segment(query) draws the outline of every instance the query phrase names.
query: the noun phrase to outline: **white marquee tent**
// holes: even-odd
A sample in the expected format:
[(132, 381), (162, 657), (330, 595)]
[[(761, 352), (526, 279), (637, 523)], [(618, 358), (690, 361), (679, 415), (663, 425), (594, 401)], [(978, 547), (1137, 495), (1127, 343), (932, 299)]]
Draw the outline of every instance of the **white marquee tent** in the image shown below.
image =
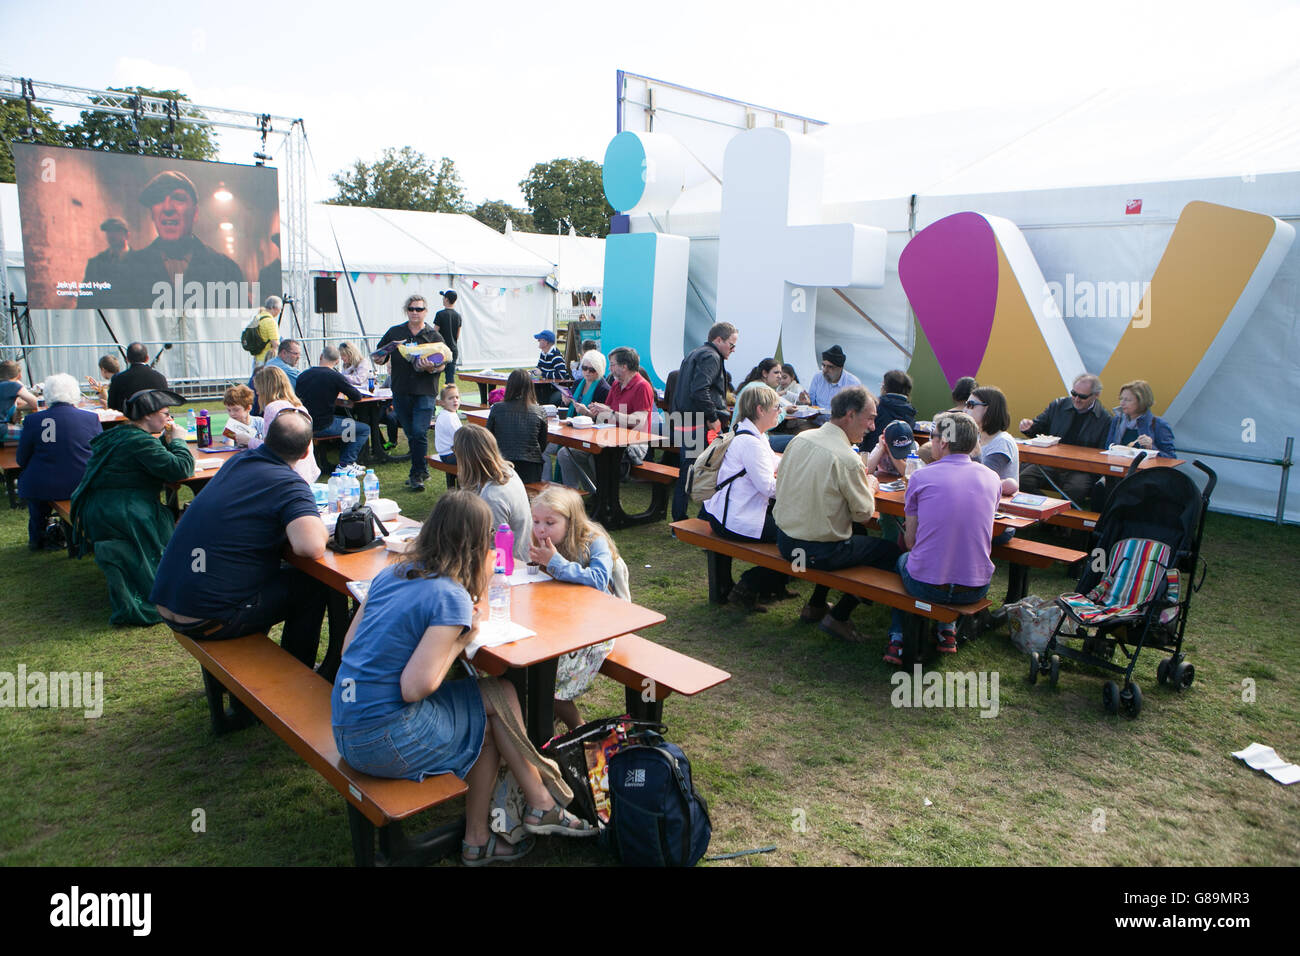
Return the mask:
[[(1069, 103), (985, 110), (827, 127), (809, 133), (827, 149), (822, 221), (863, 223), (888, 230), (885, 288), (843, 290), (857, 307), (910, 352), (914, 344), (910, 307), (898, 278), (897, 258), (913, 233), (952, 213), (969, 210), (1005, 217), (1020, 227), (1048, 282), (1149, 281), (1185, 204), (1197, 199), (1300, 222), (1300, 65), (1273, 76), (1216, 89), (1157, 88), (1107, 91)], [(1179, 448), (1271, 459), (1281, 458), (1287, 437), (1300, 435), (1288, 405), (1276, 397), (1300, 392), (1300, 246), (1294, 243), (1255, 313), (1195, 404), (1174, 425)], [(700, 342), (715, 315), (721, 185), (698, 171), (672, 208), (631, 217), (632, 232), (664, 231), (692, 237), (685, 348)], [(839, 343), (849, 356), (849, 368), (875, 390), (885, 370), (907, 366), (908, 357), (830, 289), (817, 294), (817, 349)], [(1202, 455), (1221, 476), (1214, 509), (1271, 518), (1277, 509), (1280, 468)], [(1067, 315), (1066, 321), (1088, 368), (1101, 369), (1131, 316)], [(1300, 492), (1291, 482), (1286, 519), (1300, 522)], [(1254, 442), (1243, 442), (1242, 419), (1255, 421)], [(1141, 215), (1126, 215), (1127, 202), (1143, 199)], [(1114, 383), (1106, 383), (1108, 404), (1118, 400)], [(797, 369), (806, 379), (815, 369)]]

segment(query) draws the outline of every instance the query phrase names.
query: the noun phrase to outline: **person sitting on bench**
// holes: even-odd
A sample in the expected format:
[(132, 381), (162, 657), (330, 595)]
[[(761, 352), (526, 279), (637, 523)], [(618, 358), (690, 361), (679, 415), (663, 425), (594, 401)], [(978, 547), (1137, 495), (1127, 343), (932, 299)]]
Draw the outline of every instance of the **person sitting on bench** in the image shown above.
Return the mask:
[[(876, 477), (867, 475), (861, 458), (852, 448), (873, 425), (876, 410), (874, 398), (864, 386), (856, 385), (839, 389), (830, 400), (830, 420), (818, 428), (797, 434), (788, 446), (777, 473), (773, 516), (777, 526), (777, 545), (782, 556), (793, 563), (803, 563), (808, 569), (835, 570), (864, 564), (892, 570), (900, 552), (896, 544), (855, 531), (854, 524), (869, 522), (875, 511), (874, 495), (878, 488)], [(818, 622), (822, 631), (857, 644), (868, 639), (849, 624), (849, 616), (859, 602), (855, 596), (844, 594), (832, 611), (825, 602), (830, 588), (818, 584), (799, 616), (806, 623)]]
[(314, 667), (328, 593), (325, 585), (302, 571), (280, 564), (286, 539), (295, 555), (316, 560), (324, 555), (328, 535), (310, 488), (291, 465), (310, 454), (312, 423), (305, 411), (295, 408), (279, 415), (269, 427), (264, 445), (230, 458), (186, 509), (162, 557), (149, 599), (171, 629), (196, 640), (220, 640), (267, 632), (275, 623), (284, 622), (281, 646), (308, 667)]
[(480, 616), (474, 604), (485, 597), (493, 572), (492, 515), (486, 504), (471, 492), (451, 490), (440, 498), (404, 558), (376, 576), (349, 629), (332, 695), (334, 737), (340, 755), (355, 769), (375, 776), (419, 780), (431, 775), (453, 773), (468, 784), (462, 862), (469, 867), (522, 858), (534, 847), (531, 838), (514, 845), (499, 841), (490, 828), (489, 808), (502, 760), (508, 765), (525, 796), (524, 829), (530, 833), (582, 837), (597, 835), (597, 829), (564, 810), (555, 800), (541, 774), (559, 774), (553, 763), (546, 764), (521, 734), (522, 718), (514, 686), (493, 678), (448, 680), (449, 670), (479, 632)]
[[(1042, 435), (1057, 435), (1063, 444), (1105, 449), (1112, 416), (1101, 404), (1102, 383), (1096, 375), (1082, 374), (1072, 383), (1070, 394), (1054, 401), (1035, 419), (1021, 419), (1019, 429), (1027, 438)], [(1030, 464), (1021, 469), (1019, 484), (1021, 491), (1038, 492), (1044, 485), (1056, 488), (1077, 507), (1084, 507), (1096, 478), (1093, 474)]]
[[(1000, 480), (994, 472), (969, 457), (978, 443), (978, 425), (965, 413), (943, 413), (936, 417), (932, 445), (935, 462), (911, 475), (906, 493), (904, 539), (909, 551), (898, 558), (896, 567), (907, 592), (923, 600), (947, 604), (969, 604), (985, 597), (994, 569), (990, 554), (994, 518), (1000, 498)], [(904, 612), (896, 608), (891, 611), (891, 625), (884, 661), (897, 665), (902, 663)], [(940, 652), (957, 652), (955, 625), (947, 624), (940, 628)]]

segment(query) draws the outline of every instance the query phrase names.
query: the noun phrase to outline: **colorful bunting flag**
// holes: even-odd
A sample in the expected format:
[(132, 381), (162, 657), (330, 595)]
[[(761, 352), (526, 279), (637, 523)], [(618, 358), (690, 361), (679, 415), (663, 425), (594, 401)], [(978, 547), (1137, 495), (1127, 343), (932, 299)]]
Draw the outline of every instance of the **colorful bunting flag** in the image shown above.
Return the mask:
[(354, 283), (358, 281), (360, 277), (361, 273), (359, 272), (351, 272), (351, 278)]

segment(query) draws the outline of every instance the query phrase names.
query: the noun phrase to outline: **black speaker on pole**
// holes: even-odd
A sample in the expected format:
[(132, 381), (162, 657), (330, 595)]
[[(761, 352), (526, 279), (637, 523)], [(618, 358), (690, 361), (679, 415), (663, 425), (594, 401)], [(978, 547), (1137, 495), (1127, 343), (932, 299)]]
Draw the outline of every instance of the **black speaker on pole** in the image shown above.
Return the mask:
[(315, 310), (316, 314), (337, 314), (337, 278), (317, 276), (314, 280), (314, 290)]

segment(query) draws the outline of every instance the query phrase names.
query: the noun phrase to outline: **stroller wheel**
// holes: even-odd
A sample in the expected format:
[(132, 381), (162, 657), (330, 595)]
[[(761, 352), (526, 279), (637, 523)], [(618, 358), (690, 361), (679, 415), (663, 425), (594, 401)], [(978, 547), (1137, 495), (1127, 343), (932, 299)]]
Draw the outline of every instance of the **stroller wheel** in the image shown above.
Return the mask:
[(1157, 674), (1158, 682), (1163, 685), (1169, 682), (1170, 673), (1172, 665), (1172, 658), (1165, 658), (1158, 663), (1157, 670)]
[(1030, 684), (1036, 684), (1040, 669), (1040, 656), (1038, 652), (1031, 652), (1030, 657), (1029, 673), (1028, 677)]
[(1102, 691), (1102, 700), (1104, 709), (1111, 714), (1117, 714), (1119, 710), (1119, 699), (1120, 695), (1118, 685), (1113, 681), (1107, 681), (1103, 684)]
[(1194, 677), (1194, 666), (1186, 661), (1181, 661), (1172, 670), (1170, 677), (1170, 682), (1174, 689), (1180, 691), (1187, 689), (1193, 683)]
[(1049, 686), (1054, 687), (1057, 685), (1059, 679), (1060, 665), (1060, 657), (1056, 654), (1052, 654), (1049, 659)]
[(1140, 714), (1142, 705), (1142, 695), (1139, 686), (1134, 682), (1129, 682), (1120, 693), (1120, 705), (1125, 715), (1131, 719), (1135, 719)]

